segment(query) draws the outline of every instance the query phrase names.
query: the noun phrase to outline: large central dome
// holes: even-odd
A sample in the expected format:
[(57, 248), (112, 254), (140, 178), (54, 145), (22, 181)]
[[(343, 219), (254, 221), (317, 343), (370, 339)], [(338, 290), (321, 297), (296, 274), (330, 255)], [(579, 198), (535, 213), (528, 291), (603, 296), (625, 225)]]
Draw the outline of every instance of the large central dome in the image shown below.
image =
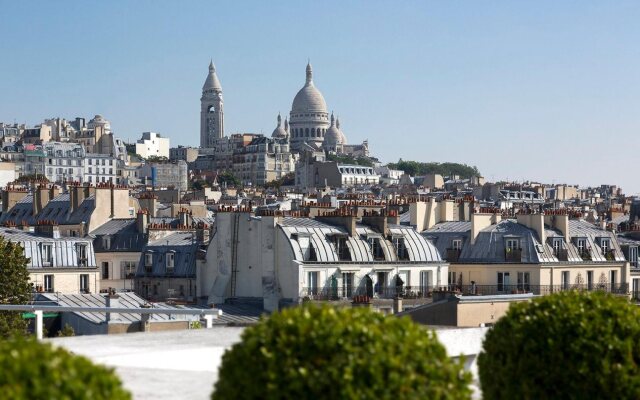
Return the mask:
[(303, 88), (299, 90), (294, 99), (292, 105), (292, 113), (303, 113), (314, 112), (327, 113), (327, 109), (325, 101), (319, 90), (314, 86), (312, 78), (312, 67), (308, 63), (306, 71), (306, 82)]

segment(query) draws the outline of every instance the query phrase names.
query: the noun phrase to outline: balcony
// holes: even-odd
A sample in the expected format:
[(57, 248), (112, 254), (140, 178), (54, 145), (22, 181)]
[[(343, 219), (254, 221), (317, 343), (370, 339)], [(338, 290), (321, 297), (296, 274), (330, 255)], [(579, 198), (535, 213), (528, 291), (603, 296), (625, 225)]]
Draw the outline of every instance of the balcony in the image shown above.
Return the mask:
[(505, 251), (505, 262), (513, 262), (518, 263), (522, 262), (522, 249), (520, 248), (517, 249), (513, 248), (506, 248)]
[(300, 298), (307, 298), (310, 300), (327, 301), (348, 300), (352, 300), (357, 297), (364, 297), (383, 299), (392, 299), (396, 297), (402, 297), (406, 299), (411, 299), (430, 298), (436, 287), (430, 285), (428, 286), (386, 286), (382, 287), (376, 286), (368, 290), (364, 287), (353, 288), (333, 287), (326, 287), (322, 288), (316, 287), (307, 287), (303, 288), (299, 295)]
[(619, 295), (627, 295), (629, 292), (629, 284), (596, 283), (588, 284), (572, 284), (550, 285), (535, 285), (523, 283), (518, 284), (479, 285), (464, 285), (455, 287), (461, 291), (462, 295), (493, 295), (516, 294), (524, 294), (545, 295), (557, 292), (576, 290), (574, 291), (599, 291)]
[(447, 248), (446, 251), (446, 260), (449, 262), (458, 262), (460, 254), (461, 254), (461, 249)]
[(583, 261), (592, 261), (592, 258), (590, 250), (583, 250), (579, 252), (580, 256), (581, 257)]

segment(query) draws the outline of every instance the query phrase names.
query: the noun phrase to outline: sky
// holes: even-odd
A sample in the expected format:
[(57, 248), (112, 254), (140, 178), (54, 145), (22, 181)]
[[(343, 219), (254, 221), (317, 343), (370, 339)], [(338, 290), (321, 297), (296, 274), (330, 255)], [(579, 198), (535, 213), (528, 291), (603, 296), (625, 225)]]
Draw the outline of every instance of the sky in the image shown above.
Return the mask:
[(201, 89), (213, 58), (223, 89), (226, 134), (241, 132), (272, 133), (278, 112), (288, 115), (294, 95), (304, 85), (306, 60), (310, 59), (314, 69), (314, 82), (324, 95), (329, 111), (336, 112), (350, 144), (368, 139), (372, 154), (387, 163), (401, 159), (429, 162), (459, 162), (477, 166), (487, 180), (527, 180), (584, 185), (617, 184), (628, 194), (640, 193), (640, 1), (374, 1), (108, 1), (0, 1), (0, 121), (36, 124), (46, 118), (102, 115), (109, 120), (116, 135), (134, 141), (146, 130), (169, 136), (172, 145), (198, 145)]

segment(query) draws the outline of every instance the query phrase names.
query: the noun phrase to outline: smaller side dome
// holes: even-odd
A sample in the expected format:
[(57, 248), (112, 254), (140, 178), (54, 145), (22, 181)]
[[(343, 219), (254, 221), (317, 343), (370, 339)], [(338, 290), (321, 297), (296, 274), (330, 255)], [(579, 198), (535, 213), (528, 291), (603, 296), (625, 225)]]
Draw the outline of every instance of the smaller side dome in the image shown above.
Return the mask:
[(271, 137), (278, 138), (284, 138), (288, 136), (286, 131), (284, 127), (283, 129), (282, 123), (282, 119), (280, 114), (278, 114), (277, 121), (277, 126), (273, 132)]
[(339, 117), (337, 117), (336, 120), (336, 127), (340, 134), (341, 138), (341, 144), (345, 145), (347, 144), (347, 140), (346, 136), (342, 130), (341, 130)]
[(329, 146), (329, 147), (337, 145), (342, 145), (343, 143), (341, 132), (339, 130), (336, 125), (336, 121), (332, 112), (331, 119), (331, 123), (330, 127), (326, 131), (323, 144), (325, 147)]

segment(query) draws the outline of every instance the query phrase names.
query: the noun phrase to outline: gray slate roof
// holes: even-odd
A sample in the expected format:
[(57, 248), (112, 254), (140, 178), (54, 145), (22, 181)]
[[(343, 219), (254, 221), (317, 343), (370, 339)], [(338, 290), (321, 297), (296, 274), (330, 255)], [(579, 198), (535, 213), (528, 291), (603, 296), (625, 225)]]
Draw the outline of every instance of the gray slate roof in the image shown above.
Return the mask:
[[(39, 298), (44, 299), (57, 305), (72, 307), (106, 307), (106, 296), (99, 294), (80, 294), (60, 295), (45, 293), (39, 294)], [(131, 292), (118, 293), (120, 308), (138, 308), (147, 303), (144, 299)], [(199, 320), (198, 316), (181, 315), (151, 314), (150, 321), (155, 322), (163, 322), (175, 320)], [(96, 324), (106, 323), (106, 313), (75, 312), (74, 314)], [(165, 303), (152, 303), (152, 308), (165, 309), (189, 309), (194, 307), (175, 305), (169, 305)], [(140, 314), (120, 314), (120, 320), (128, 323), (137, 322), (141, 320)]]
[(614, 235), (610, 232), (602, 230), (586, 221), (570, 220), (569, 224), (571, 241), (566, 244), (560, 232), (546, 226), (545, 233), (547, 239), (546, 243), (541, 243), (537, 233), (523, 225), (519, 224), (514, 220), (503, 220), (497, 224), (492, 225), (480, 231), (473, 246), (470, 240), (471, 222), (467, 221), (439, 223), (421, 234), (434, 243), (441, 255), (446, 258), (447, 250), (452, 248), (452, 240), (462, 240), (462, 249), (458, 259), (458, 263), (505, 263), (505, 256), (506, 240), (510, 238), (520, 240), (520, 247), (522, 251), (522, 263), (557, 263), (561, 261), (554, 255), (552, 244), (553, 237), (561, 240), (561, 249), (567, 250), (567, 262), (584, 262), (578, 251), (576, 239), (580, 238), (585, 240), (586, 248), (591, 250), (592, 262), (603, 262), (607, 261), (600, 248), (600, 238), (609, 238), (614, 253), (615, 261), (624, 261), (624, 257)]
[[(307, 235), (316, 253), (317, 262), (345, 262), (340, 261), (334, 244), (329, 239), (330, 235), (341, 234), (346, 235), (347, 231), (343, 228), (325, 223), (309, 218), (298, 218), (286, 217), (278, 224), (290, 241), (296, 260), (303, 261), (305, 258), (303, 254), (304, 250), (297, 238), (299, 234)], [(380, 233), (365, 225), (358, 224), (356, 228), (357, 236), (347, 236), (347, 242), (352, 262), (385, 262), (374, 260), (371, 247), (368, 241), (369, 236), (378, 238), (386, 261), (398, 261), (395, 247), (387, 238), (383, 238)], [(422, 237), (412, 228), (400, 225), (390, 225), (389, 229), (392, 236), (403, 238), (409, 255), (409, 262), (442, 262), (442, 258), (434, 246)]]

